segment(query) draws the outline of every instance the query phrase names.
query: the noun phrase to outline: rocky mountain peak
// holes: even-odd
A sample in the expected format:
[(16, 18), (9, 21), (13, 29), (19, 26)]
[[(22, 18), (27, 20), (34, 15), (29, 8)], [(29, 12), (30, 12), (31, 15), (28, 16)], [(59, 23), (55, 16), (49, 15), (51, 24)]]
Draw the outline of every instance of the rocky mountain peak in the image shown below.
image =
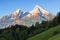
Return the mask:
[(21, 9), (18, 9), (14, 12), (13, 13), (11, 18), (13, 19), (15, 19), (19, 16), (20, 10)]

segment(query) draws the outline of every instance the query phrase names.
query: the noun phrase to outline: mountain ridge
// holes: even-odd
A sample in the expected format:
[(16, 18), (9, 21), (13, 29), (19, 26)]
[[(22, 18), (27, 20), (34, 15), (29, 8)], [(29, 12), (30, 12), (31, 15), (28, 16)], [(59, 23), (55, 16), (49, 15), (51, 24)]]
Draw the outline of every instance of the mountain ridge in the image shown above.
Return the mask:
[[(36, 5), (32, 11), (28, 12), (24, 12), (19, 9), (18, 9), (11, 14), (7, 16), (3, 16), (0, 20), (0, 28), (1, 26), (4, 27), (4, 26), (7, 27), (13, 25), (17, 24), (22, 25), (31, 25), (35, 23), (36, 22), (41, 22), (43, 20), (52, 20), (53, 19), (53, 15), (48, 12), (38, 5)], [(28, 21), (28, 22), (27, 23), (27, 21)], [(7, 26), (7, 25), (8, 25), (9, 26)]]

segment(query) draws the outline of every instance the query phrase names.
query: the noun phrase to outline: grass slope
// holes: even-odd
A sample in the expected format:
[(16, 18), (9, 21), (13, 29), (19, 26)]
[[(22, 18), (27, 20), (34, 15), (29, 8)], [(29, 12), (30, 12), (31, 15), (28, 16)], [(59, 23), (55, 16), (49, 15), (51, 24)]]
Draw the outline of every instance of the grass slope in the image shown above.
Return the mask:
[(58, 27), (54, 27), (44, 32), (32, 37), (27, 39), (28, 40), (47, 40), (51, 37), (52, 37), (55, 31), (60, 32), (60, 26), (56, 26)]
[(60, 34), (58, 34), (48, 39), (49, 40), (60, 40)]

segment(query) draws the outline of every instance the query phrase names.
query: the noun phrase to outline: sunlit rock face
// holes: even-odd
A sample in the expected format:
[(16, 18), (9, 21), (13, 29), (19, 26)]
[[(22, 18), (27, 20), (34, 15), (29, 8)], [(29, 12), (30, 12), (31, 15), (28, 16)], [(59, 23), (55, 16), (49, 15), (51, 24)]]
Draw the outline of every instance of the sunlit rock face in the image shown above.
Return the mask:
[(29, 14), (23, 18), (29, 18), (27, 19), (32, 18), (30, 19), (35, 18), (39, 17), (39, 13), (38, 15), (39, 11), (37, 7), (35, 8), (34, 6), (34, 8), (31, 12), (30, 10), (30, 14)]
[(38, 13), (40, 13), (38, 12), (42, 13), (42, 17), (43, 16), (47, 19), (49, 19), (47, 20), (53, 19), (53, 15), (49, 13), (49, 12), (45, 10), (41, 7), (38, 5), (37, 5), (33, 8), (37, 11), (33, 11)]
[(9, 15), (3, 16), (0, 20), (0, 27), (2, 28), (7, 27), (13, 25), (19, 24), (20, 25), (29, 25), (29, 26), (35, 23), (36, 22), (37, 22), (41, 23), (43, 19), (44, 20), (51, 20), (55, 17), (53, 15), (48, 12), (38, 5), (36, 5), (33, 9), (32, 11), (28, 12), (24, 12), (19, 9), (18, 9), (11, 14)]
[(20, 9), (18, 9), (13, 13), (11, 18), (14, 19), (18, 18), (20, 11)]
[(23, 18), (26, 19), (32, 19), (40, 17), (44, 17), (48, 20), (53, 19), (53, 15), (48, 12), (38, 5), (36, 5), (32, 11), (30, 11), (30, 14), (29, 14)]

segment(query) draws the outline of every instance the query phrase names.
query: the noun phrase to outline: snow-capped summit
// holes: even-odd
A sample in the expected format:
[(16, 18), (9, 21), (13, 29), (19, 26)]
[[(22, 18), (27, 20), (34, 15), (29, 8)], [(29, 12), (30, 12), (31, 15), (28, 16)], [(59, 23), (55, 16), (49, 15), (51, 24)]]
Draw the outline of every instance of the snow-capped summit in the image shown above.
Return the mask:
[(35, 23), (36, 22), (40, 22), (40, 24), (42, 20), (52, 20), (53, 19), (53, 15), (48, 12), (38, 5), (36, 5), (33, 9), (32, 11), (28, 12), (24, 12), (19, 9), (18, 9), (11, 14), (3, 17), (0, 19), (0, 27), (3, 28), (13, 25), (17, 24), (22, 25), (31, 25)]
[[(37, 5), (34, 7), (34, 9), (40, 9), (41, 12), (45, 13), (45, 14), (50, 13), (41, 7), (41, 6)], [(45, 12), (46, 12), (46, 13)]]
[(53, 19), (53, 15), (51, 14), (47, 11), (38, 5), (36, 5), (32, 11), (29, 13), (38, 13), (42, 15), (40, 16), (44, 16), (46, 19), (50, 20), (51, 19), (52, 20)]

